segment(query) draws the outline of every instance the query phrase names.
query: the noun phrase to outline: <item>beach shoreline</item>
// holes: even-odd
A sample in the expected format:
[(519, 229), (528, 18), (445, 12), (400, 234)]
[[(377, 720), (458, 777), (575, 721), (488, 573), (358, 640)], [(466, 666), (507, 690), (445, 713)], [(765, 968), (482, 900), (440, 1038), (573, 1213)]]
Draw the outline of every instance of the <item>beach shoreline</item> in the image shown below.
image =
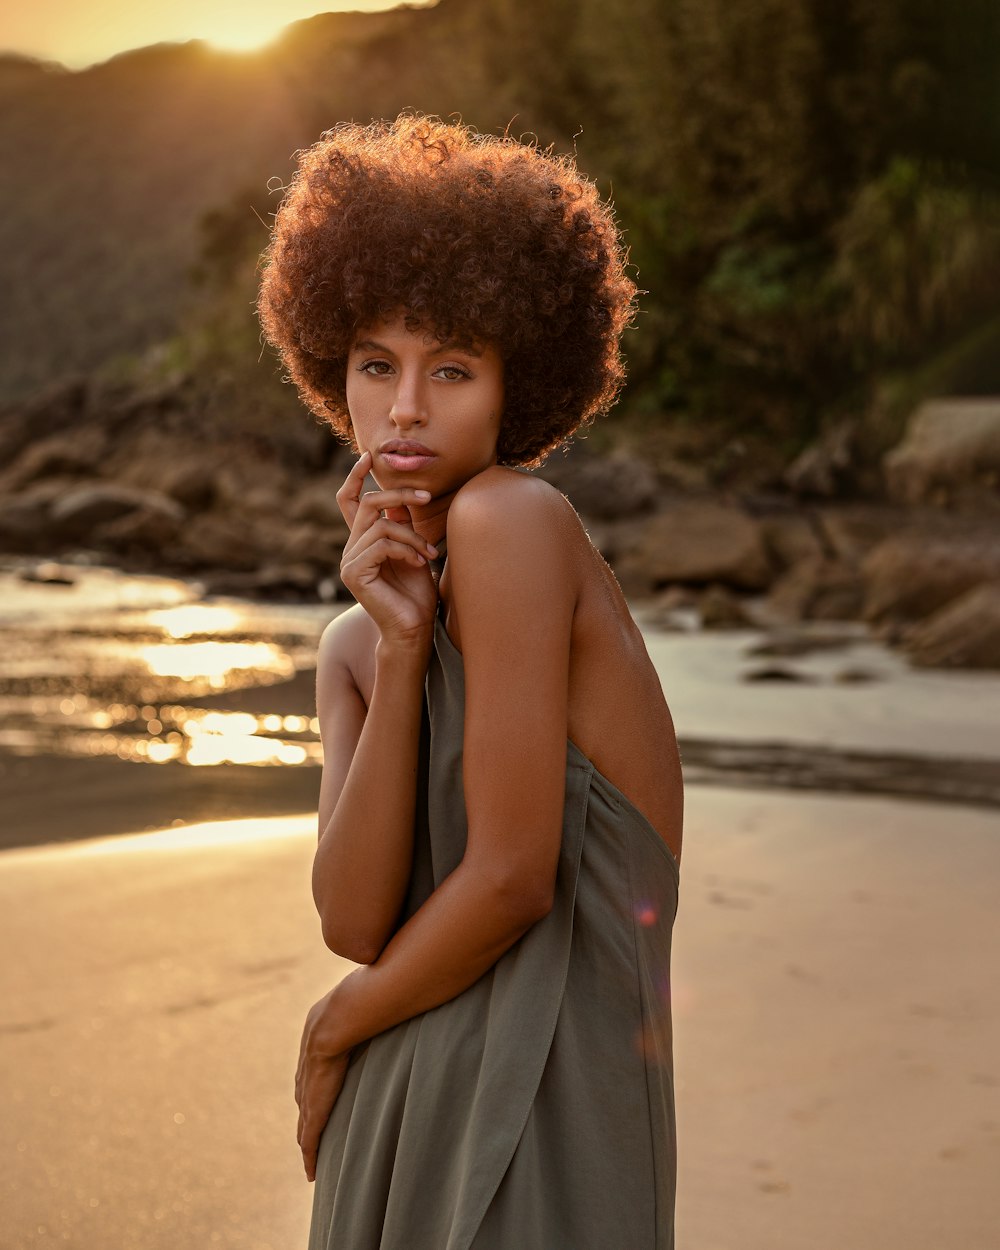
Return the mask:
[[(677, 1244), (727, 1250), (877, 1250), (904, 1244), (910, 1250), (993, 1250), (996, 1227), (995, 1177), (1000, 1161), (1000, 1005), (983, 991), (983, 965), (969, 954), (996, 949), (999, 927), (993, 894), (1000, 863), (994, 816), (963, 807), (892, 799), (695, 786), (688, 796), (672, 974), (679, 1157)], [(0, 900), (9, 948), (18, 952), (0, 971), (0, 1064), (6, 1073), (0, 1108), (13, 1147), (6, 1182), (5, 1246), (25, 1250), (57, 1240), (74, 1250), (113, 1245), (148, 1250), (191, 1244), (280, 1248), (304, 1243), (311, 1201), (295, 1143), (292, 1077), (304, 1011), (350, 966), (324, 948), (308, 887), (315, 829), (309, 816), (212, 824), (0, 853)]]

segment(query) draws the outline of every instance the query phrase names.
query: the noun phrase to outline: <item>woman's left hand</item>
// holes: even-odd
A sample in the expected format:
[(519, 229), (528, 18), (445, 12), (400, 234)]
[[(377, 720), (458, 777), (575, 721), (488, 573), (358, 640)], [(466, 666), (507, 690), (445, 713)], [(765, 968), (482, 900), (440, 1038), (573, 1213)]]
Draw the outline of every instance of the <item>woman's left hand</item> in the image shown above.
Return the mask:
[(330, 1014), (334, 1010), (332, 992), (313, 1005), (307, 1015), (302, 1037), (295, 1081), (295, 1096), (299, 1111), (297, 1139), (302, 1153), (307, 1179), (314, 1181), (320, 1137), (342, 1088), (348, 1066), (349, 1052), (333, 1053), (323, 1043), (324, 1036), (329, 1034)]

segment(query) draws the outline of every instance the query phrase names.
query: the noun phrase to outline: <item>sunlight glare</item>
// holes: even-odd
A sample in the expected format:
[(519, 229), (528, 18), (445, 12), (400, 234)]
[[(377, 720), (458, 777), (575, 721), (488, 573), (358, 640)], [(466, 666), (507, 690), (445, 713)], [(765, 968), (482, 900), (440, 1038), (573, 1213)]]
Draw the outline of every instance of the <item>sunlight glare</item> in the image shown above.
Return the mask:
[(294, 674), (294, 662), (276, 647), (263, 642), (249, 643), (202, 642), (193, 644), (154, 644), (141, 649), (142, 658), (153, 675), (192, 681), (199, 678), (223, 679), (228, 672), (238, 669), (258, 669), (289, 677)]
[(288, 17), (282, 12), (276, 18), (273, 11), (256, 13), (228, 14), (224, 12), (212, 19), (210, 13), (206, 13), (204, 23), (199, 23), (198, 36), (215, 48), (223, 51), (248, 52), (260, 50), (276, 38), (289, 21)]
[(232, 632), (244, 623), (242, 616), (231, 608), (204, 604), (189, 604), (150, 612), (147, 618), (151, 624), (160, 628), (172, 639), (181, 639), (196, 634), (207, 634)]

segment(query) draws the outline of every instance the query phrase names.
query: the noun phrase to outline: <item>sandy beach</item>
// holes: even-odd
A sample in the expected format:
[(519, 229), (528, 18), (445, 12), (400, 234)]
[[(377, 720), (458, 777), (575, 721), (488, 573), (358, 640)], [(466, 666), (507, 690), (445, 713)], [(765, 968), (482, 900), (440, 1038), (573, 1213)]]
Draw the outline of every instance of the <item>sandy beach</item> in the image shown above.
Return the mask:
[[(1000, 856), (995, 814), (937, 804), (694, 786), (689, 791), (673, 981), (680, 1164), (677, 1228), (679, 1250), (941, 1250), (994, 1250), (1000, 1225), (1000, 1005), (990, 991), (1000, 932), (995, 902)], [(311, 1192), (297, 1159), (292, 1077), (303, 1011), (347, 966), (322, 948), (307, 886), (315, 830), (308, 816), (221, 824), (5, 852), (0, 859), (0, 902), (9, 952), (3, 966), (0, 1040), (6, 1137), (2, 1244), (12, 1250), (55, 1243), (82, 1250), (239, 1246), (252, 1250), (291, 1250), (305, 1243)]]
[[(78, 1250), (295, 1250), (304, 1245), (311, 1201), (295, 1142), (294, 1069), (304, 1012), (348, 966), (323, 948), (309, 890), (317, 782), (313, 660), (323, 612), (197, 600), (197, 587), (96, 571), (67, 595), (7, 581), (0, 711), (0, 925), (8, 954), (0, 972), (0, 1120), (7, 1129), (0, 1240), (3, 1250), (58, 1244)], [(742, 631), (646, 634), (680, 734), (687, 787), (681, 898), (673, 966), (679, 1166), (678, 1250), (996, 1250), (1000, 1236), (1000, 1004), (994, 990), (1000, 940), (995, 884), (1000, 879), (998, 675), (911, 671), (883, 646), (854, 635), (776, 661), (758, 653), (761, 635)], [(778, 662), (784, 677), (761, 685), (754, 672)], [(149, 762), (159, 743), (168, 762)]]

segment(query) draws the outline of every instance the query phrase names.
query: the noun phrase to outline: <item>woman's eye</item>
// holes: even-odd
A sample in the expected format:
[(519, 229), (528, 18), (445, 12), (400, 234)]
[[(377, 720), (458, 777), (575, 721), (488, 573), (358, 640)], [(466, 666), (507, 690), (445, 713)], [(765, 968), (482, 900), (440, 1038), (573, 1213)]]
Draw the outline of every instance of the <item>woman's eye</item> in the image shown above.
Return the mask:
[(458, 366), (447, 365), (439, 368), (438, 373), (443, 376), (448, 380), (451, 381), (470, 376), (467, 371)]
[(375, 376), (383, 376), (391, 370), (390, 363), (384, 360), (376, 359), (362, 362), (358, 367), (359, 371), (365, 373)]

